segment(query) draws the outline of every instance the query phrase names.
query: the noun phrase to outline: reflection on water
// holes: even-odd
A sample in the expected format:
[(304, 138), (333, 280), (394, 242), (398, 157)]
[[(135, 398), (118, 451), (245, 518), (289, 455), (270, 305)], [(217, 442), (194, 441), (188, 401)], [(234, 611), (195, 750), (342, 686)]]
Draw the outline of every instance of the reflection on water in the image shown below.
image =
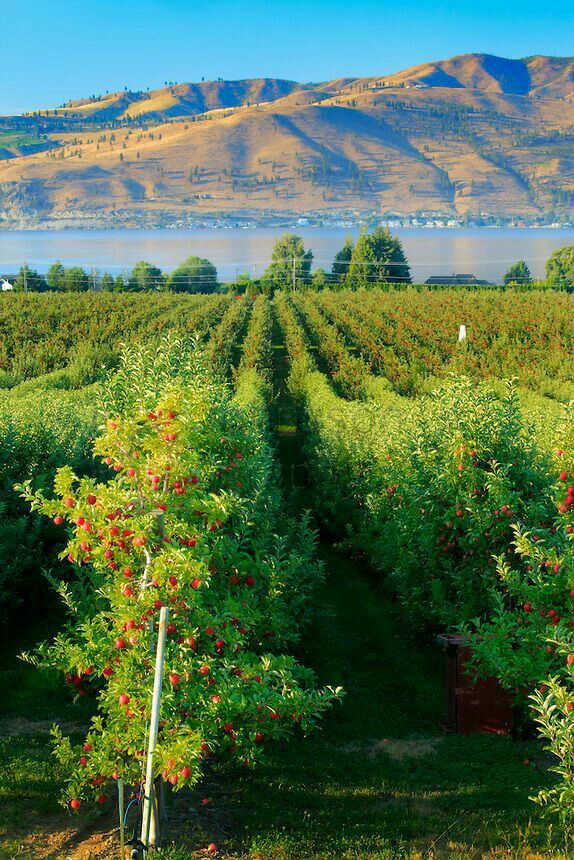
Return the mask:
[[(0, 232), (0, 274), (13, 273), (24, 260), (33, 268), (44, 272), (56, 259), (67, 265), (80, 265), (89, 270), (94, 268), (115, 273), (131, 267), (139, 260), (145, 259), (168, 271), (191, 254), (210, 259), (216, 265), (221, 280), (233, 280), (239, 273), (247, 272), (255, 276), (260, 275), (268, 264), (275, 237), (283, 231), (279, 228), (249, 229), (42, 231)], [(432, 274), (472, 273), (480, 278), (499, 282), (511, 263), (525, 258), (535, 277), (543, 277), (545, 261), (554, 249), (574, 243), (574, 230), (524, 229), (462, 229), (407, 229), (399, 230), (415, 281), (423, 281)], [(314, 265), (329, 269), (348, 232), (355, 238), (359, 230), (302, 227), (294, 229), (314, 252)]]

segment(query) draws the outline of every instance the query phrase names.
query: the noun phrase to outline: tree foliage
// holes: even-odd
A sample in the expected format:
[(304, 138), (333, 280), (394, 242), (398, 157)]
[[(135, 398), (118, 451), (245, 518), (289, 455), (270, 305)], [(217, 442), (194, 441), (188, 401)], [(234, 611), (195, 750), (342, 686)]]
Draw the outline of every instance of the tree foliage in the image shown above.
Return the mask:
[(86, 292), (90, 287), (89, 277), (86, 272), (79, 266), (65, 268), (62, 283), (62, 289), (67, 292)]
[(331, 283), (335, 289), (341, 287), (345, 284), (354, 248), (354, 244), (349, 234), (347, 235), (343, 246), (336, 254), (333, 262), (330, 279)]
[(61, 262), (55, 261), (50, 267), (47, 273), (46, 278), (47, 284), (50, 290), (57, 291), (62, 291), (64, 287), (65, 268)]
[(169, 288), (172, 292), (181, 293), (212, 293), (216, 291), (218, 284), (216, 268), (209, 260), (195, 256), (190, 256), (187, 260), (175, 269), (169, 278), (168, 283)]
[(387, 227), (378, 227), (370, 234), (364, 229), (353, 248), (347, 274), (344, 280), (345, 286), (351, 289), (357, 289), (381, 286), (392, 283), (411, 283), (410, 272), (400, 240), (392, 235)]
[(136, 291), (157, 290), (163, 288), (165, 282), (163, 274), (160, 268), (146, 261), (139, 261), (132, 269), (125, 288), (132, 291)]
[(271, 256), (271, 262), (264, 274), (263, 279), (269, 286), (271, 292), (277, 289), (283, 289), (287, 290), (304, 288), (309, 286), (311, 282), (311, 269), (313, 254), (311, 250), (305, 250), (303, 239), (299, 236), (287, 232), (276, 239)]
[(574, 244), (555, 251), (550, 256), (546, 264), (547, 281), (553, 286), (557, 286), (574, 289)]
[(44, 292), (47, 288), (47, 284), (44, 276), (32, 269), (27, 264), (23, 264), (20, 268), (13, 288), (18, 292), (24, 292), (28, 291), (37, 292)]
[(312, 558), (314, 538), (305, 523), (284, 525), (278, 538), (280, 504), (275, 488), (271, 444), (265, 440), (265, 419), (255, 379), (246, 380), (241, 401), (234, 401), (228, 389), (213, 380), (189, 345), (171, 338), (157, 346), (124, 354), (121, 367), (106, 387), (108, 420), (95, 444), (95, 453), (110, 470), (110, 479), (101, 482), (79, 477), (67, 466), (56, 473), (54, 500), (24, 487), (23, 492), (33, 506), (67, 529), (68, 543), (62, 555), (74, 565), (76, 579), (57, 586), (71, 613), (63, 632), (28, 658), (37, 666), (57, 668), (80, 694), (98, 695), (99, 708), (83, 745), (55, 731), (55, 751), (68, 776), (65, 800), (75, 809), (82, 799), (97, 799), (120, 776), (129, 784), (140, 785), (151, 707), (154, 668), (148, 656), (155, 643), (159, 611), (167, 605), (170, 614), (162, 696), (162, 718), (154, 771), (176, 788), (196, 783), (207, 758), (249, 767), (262, 758), (267, 740), (310, 728), (339, 693), (328, 688), (315, 689), (313, 674), (282, 651), (298, 638), (298, 624), (321, 572)]
[(113, 276), (108, 272), (104, 272), (99, 281), (99, 286), (100, 290), (106, 292), (110, 292), (114, 290), (114, 280)]
[(531, 272), (527, 264), (523, 259), (510, 266), (508, 270), (504, 276), (503, 281), (506, 286), (517, 286), (525, 288), (529, 287), (533, 282)]

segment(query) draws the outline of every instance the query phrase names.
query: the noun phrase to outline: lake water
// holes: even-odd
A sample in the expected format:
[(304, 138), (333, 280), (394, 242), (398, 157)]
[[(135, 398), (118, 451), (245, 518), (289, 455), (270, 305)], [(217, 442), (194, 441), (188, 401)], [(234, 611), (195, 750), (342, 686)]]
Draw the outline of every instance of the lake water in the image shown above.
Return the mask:
[[(54, 261), (59, 260), (65, 265), (80, 265), (86, 269), (107, 270), (115, 274), (131, 267), (143, 258), (168, 272), (191, 254), (207, 258), (216, 265), (221, 281), (233, 280), (239, 273), (248, 272), (253, 276), (261, 275), (268, 263), (275, 238), (283, 232), (282, 228), (234, 229), (197, 229), (171, 230), (126, 230), (0, 231), (0, 274), (15, 273), (22, 262), (44, 273)], [(574, 243), (574, 229), (522, 229), (460, 228), (446, 229), (404, 228), (396, 231), (402, 240), (414, 281), (420, 282), (432, 275), (447, 275), (457, 272), (474, 274), (480, 278), (499, 283), (510, 264), (520, 259), (526, 260), (534, 276), (543, 277), (546, 260), (553, 250)], [(335, 254), (341, 247), (348, 232), (355, 238), (360, 231), (351, 229), (299, 227), (292, 230), (304, 238), (305, 244), (314, 253), (314, 265), (329, 269)]]

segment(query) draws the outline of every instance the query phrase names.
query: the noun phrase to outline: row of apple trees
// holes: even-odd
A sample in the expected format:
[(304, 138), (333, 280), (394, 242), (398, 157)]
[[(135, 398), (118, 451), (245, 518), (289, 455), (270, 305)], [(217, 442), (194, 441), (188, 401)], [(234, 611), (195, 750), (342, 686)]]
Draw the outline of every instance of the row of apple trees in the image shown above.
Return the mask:
[(301, 407), (307, 457), (322, 518), (343, 543), (366, 556), (383, 575), (413, 624), (423, 629), (464, 630), (472, 641), (476, 663), (482, 672), (494, 675), (522, 701), (529, 704), (549, 747), (558, 758), (556, 787), (540, 794), (539, 800), (566, 815), (571, 814), (574, 784), (574, 438), (572, 408), (566, 406), (551, 435), (557, 440), (553, 449), (540, 445), (511, 382), (501, 394), (500, 387), (453, 377), (444, 381), (433, 393), (411, 401), (390, 391), (364, 402), (339, 398), (312, 358), (298, 317), (289, 301), (281, 298), (275, 300), (291, 361), (291, 385)]
[(105, 800), (118, 777), (136, 787), (142, 780), (153, 687), (153, 650), (161, 607), (170, 609), (156, 773), (176, 788), (196, 783), (210, 757), (250, 769), (261, 757), (269, 740), (312, 728), (340, 691), (316, 687), (313, 673), (288, 655), (308, 611), (310, 594), (322, 575), (314, 558), (315, 538), (306, 521), (291, 522), (283, 515), (267, 421), (267, 385), (252, 367), (240, 372), (235, 390), (217, 379), (194, 347), (171, 336), (157, 345), (123, 353), (120, 366), (106, 386), (106, 421), (95, 442), (95, 455), (107, 472), (102, 481), (80, 475), (67, 466), (57, 472), (53, 495), (35, 491), (29, 482), (21, 489), (32, 508), (51, 518), (67, 534), (64, 555), (75, 570), (73, 580), (58, 587), (69, 609), (69, 619), (59, 634), (27, 657), (39, 667), (56, 667), (79, 692), (97, 699), (97, 712), (83, 744), (75, 744), (57, 730), (54, 749), (67, 774), (65, 801), (76, 810), (84, 800)]

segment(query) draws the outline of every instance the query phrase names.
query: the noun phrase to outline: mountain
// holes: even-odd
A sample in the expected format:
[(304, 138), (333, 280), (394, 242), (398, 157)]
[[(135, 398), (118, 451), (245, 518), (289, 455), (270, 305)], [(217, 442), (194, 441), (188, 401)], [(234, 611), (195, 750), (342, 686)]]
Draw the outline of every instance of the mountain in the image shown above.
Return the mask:
[(470, 54), (455, 57), (448, 60), (416, 66), (384, 79), (390, 84), (421, 85), (436, 88), (461, 88), (492, 93), (558, 99), (572, 97), (574, 90), (574, 58), (536, 56), (518, 60), (507, 59), (487, 54)]
[(382, 77), (344, 78), (313, 84), (271, 79), (173, 84), (151, 92), (119, 92), (72, 102), (31, 115), (0, 118), (0, 218), (10, 227), (36, 219), (43, 224), (78, 223), (165, 224), (178, 220), (243, 216), (262, 219), (306, 213), (438, 213), (455, 217), (484, 213), (497, 216), (534, 218), (571, 212), (574, 202), (574, 58), (536, 56), (514, 61), (485, 54), (470, 54), (421, 65)]
[(267, 78), (232, 81), (216, 81), (174, 84), (152, 91), (141, 92), (120, 91), (102, 96), (69, 102), (58, 108), (52, 109), (51, 114), (73, 124), (77, 121), (96, 123), (112, 120), (129, 121), (141, 117), (158, 120), (195, 115), (208, 111), (236, 107), (277, 100), (300, 88), (300, 84), (290, 81)]

